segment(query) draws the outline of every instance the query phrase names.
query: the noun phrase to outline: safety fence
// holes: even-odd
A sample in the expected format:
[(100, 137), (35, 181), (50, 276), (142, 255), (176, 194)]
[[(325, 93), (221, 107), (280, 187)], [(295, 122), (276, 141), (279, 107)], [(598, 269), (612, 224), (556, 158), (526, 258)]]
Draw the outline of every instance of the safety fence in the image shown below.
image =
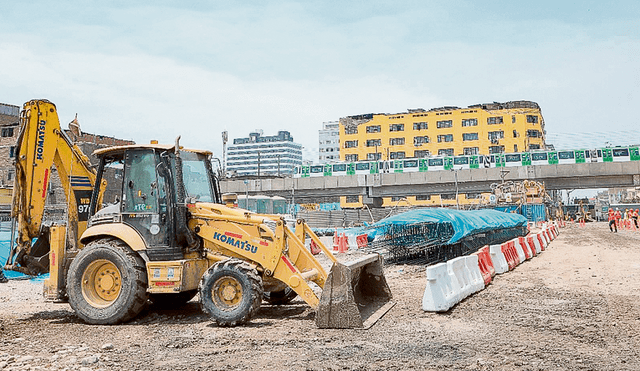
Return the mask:
[(530, 234), (524, 237), (517, 237), (501, 244), (489, 245), (480, 248), (477, 252), (467, 256), (463, 256), (427, 267), (426, 271), (427, 281), (422, 302), (423, 311), (436, 312), (445, 312), (467, 297), (489, 285), (496, 275), (503, 274), (515, 269), (519, 265), (543, 252), (559, 234), (559, 224), (552, 222), (543, 224), (540, 232)]

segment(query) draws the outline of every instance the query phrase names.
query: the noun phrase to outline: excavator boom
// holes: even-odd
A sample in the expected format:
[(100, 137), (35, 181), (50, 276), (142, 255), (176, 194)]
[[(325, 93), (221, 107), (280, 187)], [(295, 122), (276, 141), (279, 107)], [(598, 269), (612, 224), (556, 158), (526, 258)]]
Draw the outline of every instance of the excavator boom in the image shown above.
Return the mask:
[[(32, 100), (24, 104), (20, 119), (20, 129), (16, 149), (16, 177), (14, 183), (12, 209), (12, 216), (16, 222), (17, 241), (13, 241), (6, 268), (29, 274), (37, 274), (47, 272), (49, 268), (50, 235), (47, 227), (43, 223), (45, 206), (52, 176), (52, 166), (56, 169), (61, 182), (67, 207), (67, 218), (59, 224), (66, 224), (68, 248), (74, 249), (78, 247), (78, 237), (86, 228), (91, 197), (96, 180), (96, 176), (87, 157), (68, 137), (61, 128), (55, 105), (47, 100)], [(106, 185), (102, 183), (100, 199)], [(32, 244), (34, 238), (39, 239)]]

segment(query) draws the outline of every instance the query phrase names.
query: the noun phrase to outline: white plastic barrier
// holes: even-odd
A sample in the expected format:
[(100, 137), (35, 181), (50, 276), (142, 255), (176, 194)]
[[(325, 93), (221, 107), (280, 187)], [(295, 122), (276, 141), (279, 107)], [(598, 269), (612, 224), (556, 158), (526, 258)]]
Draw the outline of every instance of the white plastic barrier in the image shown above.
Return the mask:
[(449, 275), (452, 276), (452, 280), (455, 285), (456, 281), (458, 285), (455, 289), (458, 293), (458, 302), (462, 300), (473, 293), (473, 289), (471, 283), (471, 276), (469, 271), (466, 266), (466, 257), (462, 256), (448, 261), (447, 266)]
[(490, 254), (491, 258), (496, 274), (501, 274), (507, 272), (509, 269), (508, 264), (504, 255), (501, 249), (501, 245), (490, 245)]
[(549, 236), (548, 229), (549, 228), (544, 228), (542, 232), (544, 238), (545, 238), (547, 245), (551, 242), (551, 240)]
[(453, 281), (455, 276), (453, 278), (449, 275), (447, 263), (440, 263), (427, 268), (427, 283), (423, 297), (422, 305), (423, 311), (439, 312), (443, 312), (448, 310), (456, 304), (459, 300), (459, 293), (456, 289), (459, 283)]
[(542, 243), (545, 248), (547, 247), (549, 242), (547, 236), (546, 238), (546, 234), (542, 232), (537, 233), (541, 236)]
[(480, 270), (479, 263), (477, 255), (468, 255), (470, 256), (465, 256), (467, 269), (469, 270), (471, 281), (472, 292), (474, 293), (484, 289), (485, 285), (484, 283), (484, 279)]
[(513, 241), (518, 255), (519, 261), (520, 264), (524, 262), (526, 260), (526, 256), (520, 243), (518, 238), (516, 238), (511, 241)]
[(537, 254), (540, 254), (542, 250), (542, 247), (540, 242), (536, 234), (532, 236), (533, 238), (534, 244), (536, 251)]
[(534, 257), (535, 255), (535, 249), (532, 249), (527, 242), (527, 240), (525, 236), (521, 241), (519, 240), (520, 244), (527, 254), (529, 255), (530, 259)]

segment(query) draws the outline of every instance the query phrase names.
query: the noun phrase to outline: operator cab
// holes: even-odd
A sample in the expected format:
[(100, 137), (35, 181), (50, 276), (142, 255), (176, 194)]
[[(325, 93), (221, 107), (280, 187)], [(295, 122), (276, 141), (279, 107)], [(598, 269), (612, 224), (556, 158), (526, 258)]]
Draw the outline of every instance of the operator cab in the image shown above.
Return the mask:
[(109, 186), (104, 196), (104, 201), (111, 204), (101, 209), (97, 203), (98, 189), (94, 190), (89, 211), (89, 226), (108, 223), (123, 223), (133, 228), (145, 241), (147, 248), (147, 254), (150, 260), (174, 260), (183, 258), (183, 248), (187, 246), (188, 236), (186, 203), (202, 202), (213, 203), (220, 203), (220, 197), (210, 160), (211, 152), (181, 149), (176, 157), (175, 146), (154, 145), (121, 146), (104, 149), (93, 152), (100, 159), (96, 184), (100, 184), (102, 179), (106, 179)]

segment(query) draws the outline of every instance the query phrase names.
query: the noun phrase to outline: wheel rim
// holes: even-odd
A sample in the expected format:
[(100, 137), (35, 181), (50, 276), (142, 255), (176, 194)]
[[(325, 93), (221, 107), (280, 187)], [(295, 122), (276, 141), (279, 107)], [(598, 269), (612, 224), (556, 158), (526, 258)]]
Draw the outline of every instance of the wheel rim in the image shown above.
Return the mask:
[(216, 306), (223, 310), (232, 310), (239, 306), (241, 302), (243, 293), (241, 283), (236, 279), (232, 277), (223, 277), (217, 280), (216, 280), (212, 288), (212, 297)]
[(82, 279), (82, 293), (86, 301), (92, 306), (102, 308), (111, 305), (118, 297), (121, 291), (122, 279), (121, 272), (110, 260), (100, 259), (90, 263), (85, 270)]

